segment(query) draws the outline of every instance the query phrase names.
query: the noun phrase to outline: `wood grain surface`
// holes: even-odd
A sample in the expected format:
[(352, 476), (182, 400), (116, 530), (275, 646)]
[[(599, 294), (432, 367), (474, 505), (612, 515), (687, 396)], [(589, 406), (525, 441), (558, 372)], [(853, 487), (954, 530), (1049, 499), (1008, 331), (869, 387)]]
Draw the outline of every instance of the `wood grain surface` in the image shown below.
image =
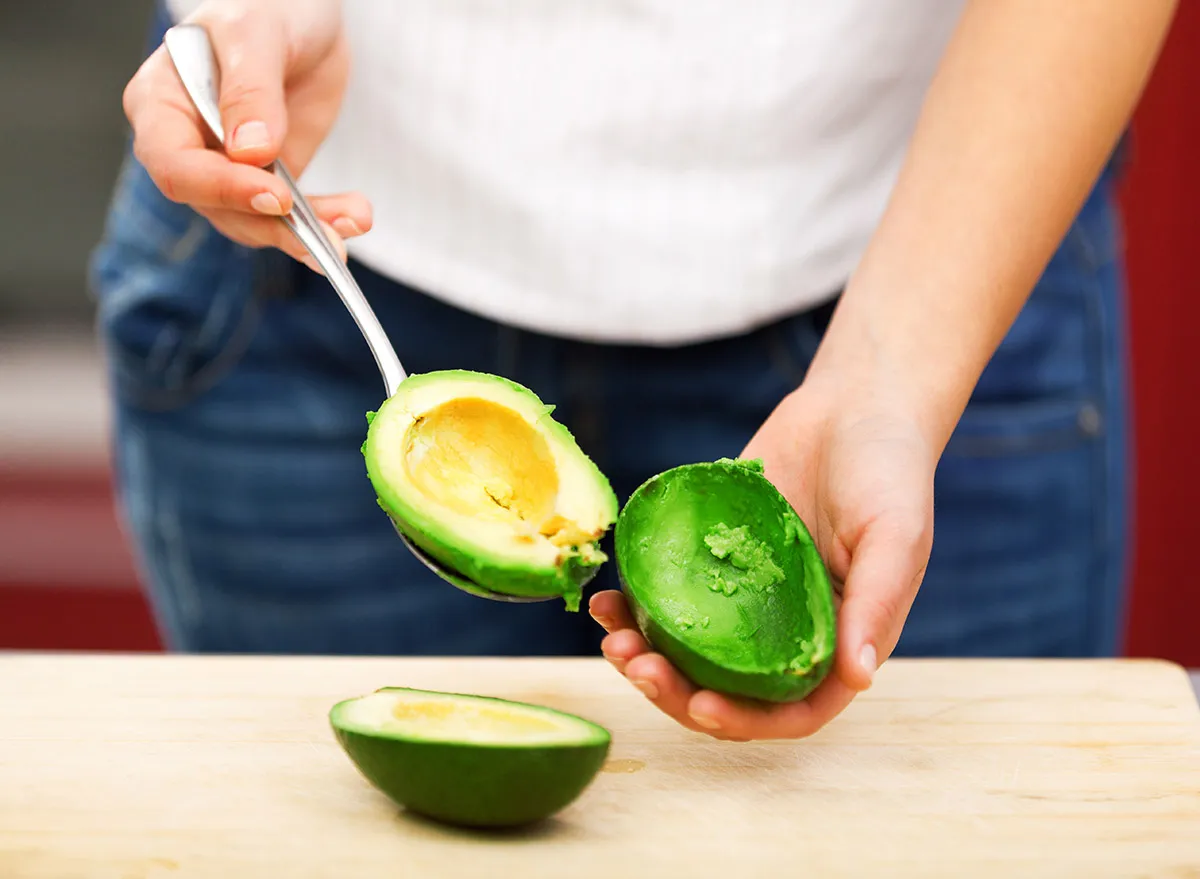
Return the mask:
[[(958, 876), (1200, 877), (1200, 713), (1182, 668), (1155, 661), (890, 661), (874, 686), (829, 727), (807, 741), (721, 743), (676, 727), (599, 659), (475, 660), (9, 654), (0, 658), (0, 877), (51, 879), (305, 879), (309, 877), (705, 877)], [(366, 784), (336, 745), (326, 719), (333, 701), (389, 684), (508, 696), (577, 712), (608, 726), (615, 734), (610, 764), (577, 802), (548, 823), (523, 832), (482, 834), (451, 829), (406, 815)]]

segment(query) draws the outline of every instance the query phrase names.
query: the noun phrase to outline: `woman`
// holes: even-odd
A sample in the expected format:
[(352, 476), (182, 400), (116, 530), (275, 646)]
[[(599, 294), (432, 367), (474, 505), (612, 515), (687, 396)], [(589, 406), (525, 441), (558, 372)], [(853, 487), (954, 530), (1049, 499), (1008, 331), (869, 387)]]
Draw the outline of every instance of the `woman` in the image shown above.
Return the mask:
[(806, 702), (763, 710), (697, 690), (640, 639), (616, 590), (598, 591), (590, 602), (608, 658), (661, 709), (687, 727), (734, 739), (807, 736), (838, 714), (891, 654), (1102, 655), (1118, 649), (1127, 533), (1122, 288), (1110, 157), (1152, 66), (1175, 4), (1166, 0), (1051, 5), (1034, 0), (859, 0), (838, 4), (692, 2), (339, 4), (333, 0), (207, 0), (171, 3), (172, 14), (207, 26), (221, 64), (225, 149), (212, 151), (161, 47), (129, 82), (124, 103), (135, 137), (92, 273), (113, 376), (117, 465), (125, 515), (168, 643), (177, 649), (290, 652), (554, 654), (592, 651), (598, 632), (553, 606), (500, 606), (464, 595), (425, 574), (392, 533), (367, 484), (358, 444), (383, 391), (371, 357), (343, 307), (274, 217), (291, 206), (285, 187), (260, 166), (282, 154), (354, 261), (353, 269), (410, 372), (457, 366), (499, 373), (528, 385), (549, 402), (624, 497), (646, 477), (681, 462), (737, 454), (756, 457), (812, 530), (842, 593), (836, 671)]

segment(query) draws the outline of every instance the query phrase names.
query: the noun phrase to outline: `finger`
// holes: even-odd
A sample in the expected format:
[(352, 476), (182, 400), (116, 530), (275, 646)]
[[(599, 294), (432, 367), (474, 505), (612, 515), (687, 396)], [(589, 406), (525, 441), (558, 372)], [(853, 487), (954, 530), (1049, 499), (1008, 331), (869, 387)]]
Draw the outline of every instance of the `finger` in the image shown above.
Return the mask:
[(825, 679), (805, 700), (791, 703), (773, 704), (761, 704), (735, 699), (707, 690), (696, 692), (689, 701), (686, 712), (693, 723), (711, 733), (740, 740), (791, 739), (812, 735), (840, 713), (853, 699), (855, 692), (833, 675)]
[(351, 192), (332, 195), (310, 197), (309, 201), (318, 218), (332, 226), (343, 239), (356, 237), (369, 232), (373, 225), (373, 212), (371, 204), (365, 196), (357, 192)]
[[(287, 227), (277, 220), (254, 216), (234, 211), (214, 210), (203, 212), (204, 216), (225, 236), (236, 242), (253, 248), (274, 247), (302, 262), (314, 271), (321, 273), (319, 266), (306, 249)], [(341, 237), (331, 225), (322, 220), (322, 226), (344, 263), (347, 258), (347, 251)]]
[(126, 89), (124, 103), (133, 133), (133, 153), (163, 194), (173, 201), (201, 208), (222, 208), (269, 214), (282, 214), (291, 208), (291, 199), (285, 183), (266, 170), (236, 164), (217, 151), (207, 149), (204, 125), (171, 69), (161, 47), (145, 64)]
[(589, 612), (596, 621), (610, 633), (623, 629), (634, 629), (638, 628), (624, 595), (617, 589), (607, 589), (594, 594), (589, 603)]
[(219, 103), (227, 153), (234, 161), (263, 166), (277, 158), (287, 130), (285, 87), (287, 40), (284, 24), (276, 17), (256, 8), (254, 4), (214, 4), (201, 21), (209, 33), (221, 74)]
[(173, 146), (153, 130), (165, 121), (152, 124), (146, 131), (146, 140), (139, 145), (135, 139), (134, 153), (163, 194), (170, 200), (199, 209), (215, 208), (268, 216), (280, 216), (292, 209), (292, 199), (284, 182), (264, 169), (233, 163), (217, 152), (202, 148), (181, 148)]
[(929, 553), (928, 527), (923, 519), (897, 517), (873, 522), (855, 547), (847, 576), (839, 619), (837, 674), (846, 685), (855, 690), (863, 690), (869, 687), (879, 663), (894, 648), (923, 576)]
[[(311, 196), (308, 200), (318, 218), (325, 224), (327, 231), (331, 228), (343, 239), (361, 236), (373, 227), (373, 212), (369, 201), (362, 194), (353, 192), (326, 196)], [(272, 237), (268, 240), (264, 238), (264, 246), (276, 246), (276, 239)], [(255, 222), (254, 228), (267, 229), (271, 227), (261, 222)], [(224, 216), (222, 211), (210, 211), (213, 215)], [(265, 222), (279, 226), (278, 222), (273, 219)], [(276, 230), (272, 230), (271, 235), (281, 234)], [(247, 216), (246, 220), (256, 220), (257, 218)]]
[(651, 651), (650, 646), (643, 636), (635, 629), (621, 629), (610, 634), (601, 641), (601, 650), (606, 659), (620, 671), (624, 673), (628, 662), (638, 656)]
[(696, 687), (661, 655), (653, 652), (645, 652), (631, 659), (626, 665), (625, 676), (643, 695), (665, 714), (684, 727), (699, 732), (713, 732), (698, 725), (688, 714), (688, 703), (696, 692)]

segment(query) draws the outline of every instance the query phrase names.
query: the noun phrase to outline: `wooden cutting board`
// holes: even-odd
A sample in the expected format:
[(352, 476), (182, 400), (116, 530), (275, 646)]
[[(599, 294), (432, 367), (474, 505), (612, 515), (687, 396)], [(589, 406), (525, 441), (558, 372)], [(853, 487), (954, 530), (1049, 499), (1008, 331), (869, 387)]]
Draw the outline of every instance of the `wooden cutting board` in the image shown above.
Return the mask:
[[(305, 879), (309, 877), (575, 877), (605, 879), (633, 877), (956, 876), (1200, 877), (1200, 712), (1181, 668), (1153, 661), (892, 661), (881, 670), (876, 685), (829, 727), (806, 741), (724, 744), (684, 730), (661, 715), (601, 660), (498, 660), (61, 656), (0, 656), (0, 878), (80, 879)], [(332, 739), (326, 713), (334, 701), (388, 684), (508, 696), (579, 712), (608, 726), (615, 735), (610, 764), (581, 799), (554, 820), (530, 832), (487, 835), (449, 829), (405, 815), (364, 782)]]

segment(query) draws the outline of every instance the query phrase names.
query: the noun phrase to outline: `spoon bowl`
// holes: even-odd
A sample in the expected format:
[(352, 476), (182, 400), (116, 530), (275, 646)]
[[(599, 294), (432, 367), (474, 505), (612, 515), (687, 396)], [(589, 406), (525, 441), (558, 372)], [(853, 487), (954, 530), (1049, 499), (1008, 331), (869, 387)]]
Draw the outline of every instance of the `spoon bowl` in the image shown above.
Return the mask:
[[(289, 188), (294, 204), (293, 209), (281, 219), (312, 256), (354, 319), (379, 367), (388, 397), (395, 393), (406, 373), (385, 332), (347, 266), (324, 231), (311, 206), (282, 162), (276, 161), (265, 168), (281, 178)], [(225, 141), (219, 106), (219, 70), (207, 31), (198, 24), (181, 24), (168, 29), (164, 39), (167, 52), (185, 89), (197, 111), (220, 144)], [(549, 600), (555, 596), (514, 596), (495, 592), (446, 567), (419, 548), (393, 523), (395, 529), (407, 547), (429, 570), (458, 589), (481, 598), (512, 603), (524, 603)]]
[(463, 591), (482, 598), (511, 603), (527, 603), (544, 601), (555, 596), (522, 596), (495, 592), (482, 587), (463, 575), (441, 564), (426, 553), (416, 544), (393, 522), (394, 529), (409, 549), (423, 564), (440, 577)]

